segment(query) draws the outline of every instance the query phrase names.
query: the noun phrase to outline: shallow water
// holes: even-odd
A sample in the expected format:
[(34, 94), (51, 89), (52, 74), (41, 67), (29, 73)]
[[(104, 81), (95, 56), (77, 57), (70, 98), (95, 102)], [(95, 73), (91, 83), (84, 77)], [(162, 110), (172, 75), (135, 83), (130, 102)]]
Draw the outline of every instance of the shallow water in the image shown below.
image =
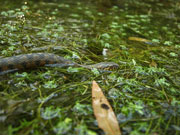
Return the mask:
[[(0, 56), (5, 57), (34, 52), (47, 52), (57, 54), (80, 64), (93, 64), (106, 61), (117, 63), (120, 67), (116, 71), (108, 72), (101, 72), (96, 69), (91, 70), (80, 68), (72, 68), (44, 67), (33, 70), (27, 70), (0, 76), (0, 130), (2, 134), (91, 134), (104, 134), (97, 126), (91, 107), (91, 84), (92, 80), (96, 80), (100, 85), (111, 104), (117, 116), (123, 134), (174, 134), (178, 135), (180, 124), (179, 116), (180, 112), (179, 93), (180, 79), (180, 63), (179, 59), (180, 41), (180, 2), (172, 0), (163, 1), (161, 0), (151, 0), (147, 1), (141, 0), (118, 1), (110, 4), (91, 0), (86, 1), (80, 0), (76, 0), (26, 1), (22, 0), (14, 1), (5, 0), (7, 1), (0, 1), (1, 8), (0, 9)], [(103, 50), (108, 51), (103, 54)]]

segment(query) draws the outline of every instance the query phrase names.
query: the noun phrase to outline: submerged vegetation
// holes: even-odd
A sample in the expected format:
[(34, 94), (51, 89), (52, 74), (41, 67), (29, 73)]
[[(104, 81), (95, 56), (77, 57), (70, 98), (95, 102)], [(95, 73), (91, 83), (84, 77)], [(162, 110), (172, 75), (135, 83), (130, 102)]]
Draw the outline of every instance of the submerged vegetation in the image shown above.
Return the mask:
[(48, 1), (27, 1), (23, 0), (13, 1), (7, 0), (0, 2), (1, 7), (0, 12), (0, 57), (5, 57), (35, 52), (47, 52), (56, 54), (80, 64), (92, 64), (104, 61), (110, 61), (119, 64), (119, 69), (107, 72), (96, 69), (90, 69), (70, 67), (66, 68), (52, 67), (44, 67), (33, 70), (28, 70), (11, 73), (0, 76), (0, 131), (2, 135), (9, 135), (22, 134), (31, 135), (54, 134), (60, 135), (64, 134), (93, 135), (104, 133), (98, 128), (92, 109), (91, 102), (91, 86), (92, 80), (96, 80), (104, 91), (104, 92), (115, 112), (123, 135), (167, 135), (178, 135), (180, 132), (180, 35), (180, 1), (168, 0), (164, 1), (160, 0), (120, 0), (107, 6), (90, 0), (86, 1), (76, 0), (66, 0), (60, 1), (56, 0)]

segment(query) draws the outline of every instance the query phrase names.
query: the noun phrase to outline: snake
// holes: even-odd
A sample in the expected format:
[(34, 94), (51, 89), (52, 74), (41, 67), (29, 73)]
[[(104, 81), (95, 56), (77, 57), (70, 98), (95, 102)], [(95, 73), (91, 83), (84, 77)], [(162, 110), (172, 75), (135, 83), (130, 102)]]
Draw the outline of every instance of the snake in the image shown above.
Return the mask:
[(0, 73), (2, 73), (6, 71), (20, 70), (29, 69), (40, 67), (53, 64), (57, 64), (61, 66), (65, 66), (69, 67), (72, 66), (79, 67), (83, 67), (89, 69), (95, 68), (100, 69), (115, 69), (119, 67), (120, 66), (116, 63), (112, 62), (101, 62), (96, 64), (88, 65), (84, 65), (76, 63), (70, 60), (64, 58), (64, 57), (51, 53), (32, 53), (28, 54), (22, 54), (10, 57), (1, 58), (0, 61)]

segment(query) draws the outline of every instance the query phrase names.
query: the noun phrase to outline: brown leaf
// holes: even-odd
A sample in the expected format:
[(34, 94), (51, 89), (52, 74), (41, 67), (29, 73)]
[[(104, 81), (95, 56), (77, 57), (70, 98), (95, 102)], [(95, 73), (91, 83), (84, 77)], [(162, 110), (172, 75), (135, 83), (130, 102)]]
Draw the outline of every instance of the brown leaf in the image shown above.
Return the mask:
[(156, 62), (152, 60), (149, 66), (152, 67), (157, 67), (157, 63)]
[(97, 81), (93, 81), (92, 86), (92, 103), (95, 117), (96, 117), (98, 124), (99, 127), (108, 135), (121, 135), (121, 133), (119, 127), (118, 122), (114, 113), (111, 106), (110, 105), (108, 101), (104, 95), (102, 91), (96, 82)]
[(151, 41), (143, 38), (135, 37), (129, 37), (128, 40), (136, 41), (143, 42), (149, 42)]

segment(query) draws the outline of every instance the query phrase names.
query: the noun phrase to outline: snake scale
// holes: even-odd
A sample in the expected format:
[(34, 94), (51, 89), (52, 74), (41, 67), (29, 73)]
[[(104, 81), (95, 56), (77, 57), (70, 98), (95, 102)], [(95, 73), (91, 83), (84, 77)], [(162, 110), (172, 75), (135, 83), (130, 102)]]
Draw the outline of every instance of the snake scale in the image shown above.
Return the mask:
[(90, 65), (82, 65), (63, 58), (63, 57), (50, 53), (33, 53), (29, 54), (23, 54), (15, 56), (3, 58), (0, 59), (0, 73), (5, 72), (3, 71), (13, 70), (17, 70), (26, 69), (35, 68), (43, 66), (50, 64), (58, 64), (68, 66), (77, 66), (86, 68), (90, 69), (92, 68), (105, 69), (118, 68), (119, 66), (119, 65), (113, 62), (101, 62), (96, 64)]

